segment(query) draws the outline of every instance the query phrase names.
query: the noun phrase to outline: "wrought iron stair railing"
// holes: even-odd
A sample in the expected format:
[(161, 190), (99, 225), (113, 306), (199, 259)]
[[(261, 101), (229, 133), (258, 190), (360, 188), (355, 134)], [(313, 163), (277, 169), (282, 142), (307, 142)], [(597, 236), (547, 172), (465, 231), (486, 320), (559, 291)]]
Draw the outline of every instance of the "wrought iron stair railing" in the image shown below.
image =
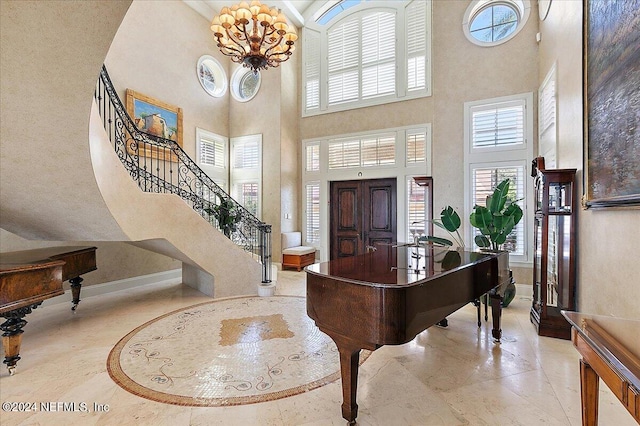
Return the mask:
[(96, 86), (95, 98), (106, 131), (120, 160), (128, 172), (144, 192), (169, 193), (178, 195), (207, 221), (246, 251), (257, 257), (262, 266), (262, 283), (271, 283), (271, 225), (262, 222), (229, 195), (204, 172), (184, 151), (175, 141), (141, 131), (128, 114), (116, 92), (104, 65)]

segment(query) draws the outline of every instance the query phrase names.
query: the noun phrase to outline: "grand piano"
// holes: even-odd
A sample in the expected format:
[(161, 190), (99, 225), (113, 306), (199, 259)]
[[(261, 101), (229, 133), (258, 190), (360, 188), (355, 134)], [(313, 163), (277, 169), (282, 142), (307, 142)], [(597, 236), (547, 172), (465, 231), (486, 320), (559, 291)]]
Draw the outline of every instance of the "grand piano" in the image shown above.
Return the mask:
[(323, 332), (332, 338), (339, 351), (343, 394), (342, 415), (351, 424), (355, 424), (358, 408), (356, 400), (359, 355), (362, 348), (373, 351), (384, 345), (399, 345), (413, 340), (415, 336), (465, 305), (488, 293), (491, 301), (493, 326), (492, 335), (497, 343), (501, 337), (500, 323), (502, 298), (509, 280), (508, 252), (475, 252), (410, 245), (378, 245), (373, 251), (357, 256), (340, 258), (307, 267), (307, 314)]
[(5, 356), (4, 362), (12, 376), (15, 372), (16, 364), (20, 358), (19, 354), (23, 329), (27, 322), (24, 318), (46, 300), (64, 293), (62, 282), (69, 280), (72, 293), (73, 312), (80, 301), (81, 275), (96, 269), (96, 247), (63, 246), (12, 252), (0, 253), (0, 316), (6, 319), (0, 326)]

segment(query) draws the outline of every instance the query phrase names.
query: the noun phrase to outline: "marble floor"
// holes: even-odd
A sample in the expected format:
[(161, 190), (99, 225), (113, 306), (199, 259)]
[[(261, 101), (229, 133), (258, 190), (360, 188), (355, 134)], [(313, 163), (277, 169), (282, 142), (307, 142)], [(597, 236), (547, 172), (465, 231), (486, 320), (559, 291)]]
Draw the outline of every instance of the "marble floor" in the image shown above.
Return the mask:
[[(578, 354), (569, 341), (538, 337), (529, 321), (530, 287), (519, 286), (516, 298), (503, 314), (503, 343), (495, 346), (490, 337), (490, 322), (477, 329), (474, 306), (469, 305), (450, 316), (448, 328), (430, 328), (405, 345), (383, 347), (372, 354), (361, 366), (358, 387), (359, 425), (580, 425), (580, 414)], [(228, 407), (193, 407), (164, 404), (135, 396), (116, 385), (107, 374), (106, 361), (113, 346), (131, 330), (163, 314), (211, 299), (187, 286), (158, 284), (83, 299), (76, 314), (71, 314), (68, 304), (58, 304), (40, 308), (29, 314), (16, 375), (10, 377), (4, 368), (0, 369), (1, 425), (70, 425), (345, 425), (340, 413), (341, 389), (339, 381), (301, 394), (268, 402)], [(600, 425), (626, 426), (637, 424), (602, 383), (600, 389)], [(292, 271), (278, 273), (278, 294), (305, 296), (305, 274)], [(20, 403), (21, 412), (5, 411), (19, 405), (6, 403)]]

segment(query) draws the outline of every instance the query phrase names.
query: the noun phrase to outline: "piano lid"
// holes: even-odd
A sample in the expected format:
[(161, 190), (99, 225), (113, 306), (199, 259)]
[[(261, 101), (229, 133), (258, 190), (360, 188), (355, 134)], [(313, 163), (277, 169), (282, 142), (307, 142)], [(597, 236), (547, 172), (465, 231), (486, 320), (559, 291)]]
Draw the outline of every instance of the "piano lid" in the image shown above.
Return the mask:
[(496, 257), (496, 253), (458, 250), (449, 250), (432, 246), (398, 245), (379, 244), (376, 251), (360, 255), (335, 259), (331, 261), (313, 264), (304, 268), (308, 273), (330, 277), (341, 280), (373, 286), (405, 286), (433, 279)]

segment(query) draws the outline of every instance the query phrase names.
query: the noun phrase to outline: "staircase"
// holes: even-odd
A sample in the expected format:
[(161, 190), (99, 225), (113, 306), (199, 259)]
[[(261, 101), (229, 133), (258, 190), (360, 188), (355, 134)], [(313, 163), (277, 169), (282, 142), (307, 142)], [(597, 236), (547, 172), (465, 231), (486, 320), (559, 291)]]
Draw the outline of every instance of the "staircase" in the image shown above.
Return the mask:
[[(183, 281), (214, 297), (224, 297), (256, 293), (261, 280), (268, 281), (270, 268), (253, 260), (265, 255), (270, 263), (269, 241), (249, 236), (255, 254), (249, 255), (212, 225), (205, 208), (218, 206), (225, 196), (202, 205), (203, 215), (191, 206), (200, 202), (196, 198), (189, 205), (175, 193), (143, 193), (115, 152), (94, 99), (96, 77), (118, 28), (131, 3), (127, 0), (116, 2), (73, 2), (53, 1), (42, 2), (3, 1), (0, 27), (3, 33), (0, 40), (1, 74), (0, 120), (2, 124), (0, 151), (0, 227), (24, 238), (45, 241), (122, 241), (172, 257), (183, 262)], [(140, 181), (155, 189), (159, 187), (156, 180), (149, 178), (141, 165)], [(172, 185), (179, 189), (181, 184), (177, 178)], [(268, 248), (261, 255), (259, 245)], [(44, 72), (38, 64), (48, 64)]]
[(208, 176), (184, 151), (175, 141), (140, 131), (127, 112), (116, 92), (105, 67), (103, 66), (96, 86), (95, 99), (106, 132), (118, 157), (133, 180), (143, 192), (176, 194), (209, 223), (237, 245), (257, 259), (262, 266), (262, 283), (271, 283), (271, 226), (261, 221), (231, 197)]

